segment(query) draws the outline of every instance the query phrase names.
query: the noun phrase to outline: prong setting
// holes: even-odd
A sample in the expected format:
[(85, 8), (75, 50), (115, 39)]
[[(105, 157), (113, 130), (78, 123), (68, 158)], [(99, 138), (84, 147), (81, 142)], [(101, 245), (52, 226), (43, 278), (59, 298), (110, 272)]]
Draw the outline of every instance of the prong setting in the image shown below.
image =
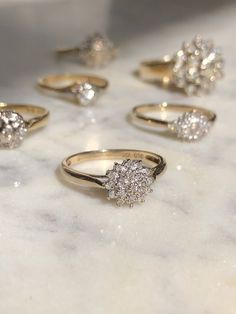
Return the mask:
[(81, 105), (86, 106), (93, 103), (97, 98), (99, 93), (99, 89), (95, 86), (94, 85), (87, 82), (82, 82), (84, 83), (76, 83), (71, 87), (71, 91), (75, 98), (77, 102)]

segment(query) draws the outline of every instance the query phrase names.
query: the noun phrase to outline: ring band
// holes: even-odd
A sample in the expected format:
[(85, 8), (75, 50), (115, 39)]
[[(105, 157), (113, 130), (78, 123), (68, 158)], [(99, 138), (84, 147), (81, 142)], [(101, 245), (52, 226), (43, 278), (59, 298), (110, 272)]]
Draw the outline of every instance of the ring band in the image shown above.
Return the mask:
[[(151, 192), (150, 186), (156, 178), (164, 169), (166, 165), (164, 159), (160, 155), (146, 151), (119, 149), (110, 150), (102, 150), (79, 153), (72, 155), (63, 160), (61, 166), (61, 170), (64, 177), (69, 181), (73, 183), (89, 187), (97, 187), (106, 189), (109, 199), (116, 199), (119, 206), (125, 204), (132, 206), (136, 202), (142, 202), (148, 192)], [(114, 163), (113, 168), (107, 171), (105, 175), (98, 175), (86, 173), (79, 171), (72, 166), (83, 162), (95, 160), (110, 160), (122, 160), (122, 163)]]
[[(179, 138), (183, 140), (192, 141), (198, 140), (208, 133), (209, 129), (216, 119), (216, 114), (213, 112), (204, 108), (189, 105), (169, 104), (164, 102), (159, 104), (146, 104), (137, 106), (133, 108), (132, 112), (132, 116), (133, 120), (141, 123), (148, 126), (155, 127), (161, 127), (165, 128), (169, 130)], [(183, 113), (174, 120), (167, 120), (167, 116), (169, 112)], [(153, 118), (146, 113), (160, 113), (160, 118)]]
[[(14, 104), (0, 103), (0, 148), (14, 148), (19, 146), (25, 137), (27, 133), (43, 127), (47, 124), (49, 115), (49, 111), (43, 107), (31, 105), (23, 104)], [(22, 114), (24, 115), (31, 116), (28, 118), (23, 118)]]
[(76, 101), (81, 105), (87, 105), (90, 103), (95, 101), (102, 91), (104, 91), (108, 86), (108, 81), (103, 78), (95, 76), (75, 74), (52, 74), (39, 79), (38, 82), (39, 86), (45, 89), (63, 94), (69, 96), (73, 96)]
[(224, 62), (223, 57), (219, 49), (213, 45), (212, 41), (205, 40), (200, 36), (196, 36), (191, 43), (184, 43), (181, 49), (172, 56), (166, 56), (161, 60), (146, 61), (141, 63), (139, 69), (139, 77), (149, 82), (161, 82), (165, 85), (172, 85), (185, 91), (189, 95), (199, 95), (210, 92), (214, 88), (216, 81), (223, 77), (223, 70)]

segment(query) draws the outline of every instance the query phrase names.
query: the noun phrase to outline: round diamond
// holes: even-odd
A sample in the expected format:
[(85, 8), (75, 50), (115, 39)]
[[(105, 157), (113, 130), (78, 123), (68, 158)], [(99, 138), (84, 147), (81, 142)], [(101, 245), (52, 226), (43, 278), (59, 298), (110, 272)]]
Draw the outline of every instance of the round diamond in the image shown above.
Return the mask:
[(186, 112), (181, 116), (169, 124), (169, 127), (171, 131), (177, 134), (178, 138), (183, 139), (181, 140), (193, 141), (197, 140), (201, 138), (208, 133), (209, 130), (211, 126), (211, 124), (208, 118), (203, 114), (202, 113), (193, 111), (194, 112)]
[(2, 111), (0, 111), (0, 147), (5, 148), (15, 148), (19, 146), (23, 140), (26, 135), (27, 131), (27, 130), (23, 117), (19, 114), (15, 112), (6, 110)]
[(79, 57), (82, 63), (90, 67), (101, 67), (105, 65), (111, 61), (114, 58), (115, 54), (114, 44), (108, 39), (105, 37), (99, 34), (95, 34), (85, 40), (80, 46)]
[(83, 83), (75, 84), (72, 88), (72, 92), (75, 96), (79, 104), (83, 105), (87, 105), (96, 99), (98, 93), (98, 89), (93, 85), (87, 82), (85, 82)]
[(152, 191), (150, 187), (154, 180), (151, 169), (143, 166), (141, 161), (137, 160), (125, 160), (121, 163), (115, 163), (112, 170), (107, 170), (107, 180), (104, 186), (108, 192), (108, 199), (116, 199), (118, 205), (120, 206), (126, 204), (132, 207), (134, 203), (139, 202), (143, 202), (147, 193), (149, 193)]
[(184, 88), (185, 92), (189, 95), (198, 95), (203, 94), (208, 92), (215, 86), (215, 82), (223, 76), (223, 66), (224, 64), (222, 55), (218, 48), (215, 48), (211, 41), (202, 39), (199, 35), (190, 43), (184, 43), (182, 49), (178, 51), (174, 57), (175, 64), (173, 68), (173, 81), (177, 87)]

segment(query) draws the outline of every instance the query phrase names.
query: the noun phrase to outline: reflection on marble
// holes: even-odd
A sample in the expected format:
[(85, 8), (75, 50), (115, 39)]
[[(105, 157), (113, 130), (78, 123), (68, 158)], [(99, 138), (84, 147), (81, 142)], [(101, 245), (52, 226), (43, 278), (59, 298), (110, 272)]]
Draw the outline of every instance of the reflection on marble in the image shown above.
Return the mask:
[[(19, 149), (10, 151), (2, 150), (0, 154), (0, 314), (78, 314), (124, 314), (236, 314), (236, 209), (235, 172), (236, 168), (235, 121), (236, 46), (231, 42), (235, 36), (235, 5), (226, 5), (208, 15), (199, 16), (164, 26), (126, 43), (120, 49), (120, 57), (104, 70), (89, 71), (69, 61), (57, 62), (50, 53), (56, 47), (67, 37), (67, 43), (73, 42), (77, 33), (83, 38), (89, 30), (85, 27), (92, 21), (84, 18), (84, 13), (75, 5), (62, 5), (60, 1), (43, 2), (35, 4), (10, 4), (0, 9), (0, 37), (4, 44), (0, 48), (1, 75), (0, 82), (1, 100), (39, 104), (48, 108), (51, 112), (50, 125), (27, 138)], [(167, 171), (155, 185), (154, 190), (143, 205), (119, 209), (106, 199), (101, 191), (71, 188), (58, 178), (57, 167), (64, 156), (80, 151), (111, 147), (144, 149), (158, 152), (166, 158), (168, 165)], [(140, 60), (162, 55), (175, 50), (184, 38), (191, 38), (198, 31), (212, 38), (223, 47), (227, 63), (225, 79), (219, 83), (213, 94), (200, 98), (169, 92), (141, 82), (131, 75)], [(189, 144), (136, 128), (129, 123), (126, 116), (134, 105), (164, 100), (205, 106), (217, 112), (218, 119), (208, 136), (198, 143)], [(56, 98), (41, 94), (34, 88), (37, 77), (52, 72), (93, 72), (110, 79), (110, 87), (96, 105), (84, 109)], [(106, 24), (100, 16), (92, 22), (93, 29), (105, 30)], [(92, 4), (92, 0), (80, 2), (85, 8)], [(101, 14), (106, 15), (106, 1), (101, 1), (104, 7)], [(68, 18), (68, 24), (63, 23)]]

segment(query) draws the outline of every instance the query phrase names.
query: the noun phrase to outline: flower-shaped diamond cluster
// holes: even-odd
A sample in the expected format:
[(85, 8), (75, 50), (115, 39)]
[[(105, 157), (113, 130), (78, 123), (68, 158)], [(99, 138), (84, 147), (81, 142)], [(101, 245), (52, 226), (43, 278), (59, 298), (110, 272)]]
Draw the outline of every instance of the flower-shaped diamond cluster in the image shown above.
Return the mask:
[(114, 57), (114, 45), (110, 40), (105, 37), (97, 33), (87, 38), (80, 46), (79, 57), (82, 63), (86, 64), (87, 66), (94, 67), (101, 67), (105, 65), (111, 61)]
[(194, 40), (190, 43), (184, 43), (181, 50), (178, 51), (174, 57), (175, 64), (173, 68), (173, 80), (176, 86), (180, 88), (184, 88), (185, 92), (189, 95), (198, 95), (202, 94), (207, 93), (215, 86), (215, 82), (223, 76), (223, 66), (224, 64), (222, 55), (218, 48), (215, 48), (211, 41), (202, 39), (201, 36), (196, 36)]
[(144, 166), (141, 161), (137, 160), (131, 160), (127, 159), (120, 163), (115, 163), (112, 170), (108, 170), (106, 174), (107, 180), (104, 185), (108, 193), (108, 199), (116, 199), (117, 205), (120, 206), (126, 204), (132, 207), (134, 203), (138, 202), (142, 202), (145, 200), (145, 196), (153, 190), (149, 186), (154, 182), (154, 178), (152, 173), (152, 169)]
[(8, 110), (3, 110), (5, 111), (0, 111), (0, 147), (3, 148), (14, 148), (19, 146), (23, 140), (27, 132), (27, 129), (24, 120), (21, 115), (15, 112)]
[(208, 117), (203, 114), (200, 112), (191, 111), (193, 112), (186, 112), (178, 118), (170, 123), (169, 124), (169, 129), (176, 134), (177, 134), (177, 137), (183, 140), (190, 141), (194, 141), (198, 140), (208, 133), (209, 130), (211, 126), (211, 122), (209, 121)]

